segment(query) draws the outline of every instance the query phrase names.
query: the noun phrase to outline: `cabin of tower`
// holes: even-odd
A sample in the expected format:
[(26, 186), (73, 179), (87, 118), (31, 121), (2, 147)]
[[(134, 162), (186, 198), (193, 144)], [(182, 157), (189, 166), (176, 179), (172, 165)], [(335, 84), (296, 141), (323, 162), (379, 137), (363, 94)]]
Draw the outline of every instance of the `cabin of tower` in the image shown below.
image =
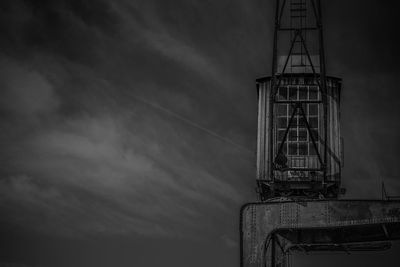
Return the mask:
[[(279, 87), (274, 101), (272, 101), (272, 77), (265, 77), (257, 80), (258, 104), (258, 125), (257, 176), (259, 189), (265, 198), (269, 197), (299, 195), (313, 197), (317, 197), (321, 194), (336, 198), (340, 186), (342, 149), (342, 144), (340, 132), (340, 101), (341, 79), (334, 77), (326, 76), (327, 100), (327, 144), (325, 148), (324, 107), (321, 93), (318, 87), (317, 79), (310, 73), (290, 73), (282, 76), (282, 81)], [(324, 165), (323, 155), (327, 149), (327, 161)], [(271, 102), (273, 106), (273, 112), (270, 111)], [(272, 134), (269, 126), (272, 122)]]

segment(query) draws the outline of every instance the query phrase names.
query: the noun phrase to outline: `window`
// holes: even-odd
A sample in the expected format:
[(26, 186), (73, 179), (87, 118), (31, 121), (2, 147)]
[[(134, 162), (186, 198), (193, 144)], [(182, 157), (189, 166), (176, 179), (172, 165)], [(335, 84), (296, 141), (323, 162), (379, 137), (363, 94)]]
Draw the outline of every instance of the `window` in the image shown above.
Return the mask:
[(308, 133), (307, 129), (299, 129), (298, 133), (298, 137), (299, 141), (307, 141)]
[(284, 136), (285, 134), (285, 130), (278, 130), (278, 141), (283, 141)]
[(299, 90), (299, 99), (302, 100), (307, 100), (308, 98), (308, 92), (307, 87), (300, 87)]
[(288, 119), (289, 118), (283, 117), (279, 117), (278, 120), (278, 128), (285, 128), (287, 127)]
[(297, 97), (297, 87), (291, 86), (289, 88), (289, 99), (291, 100), (295, 100), (299, 99)]
[(297, 141), (297, 129), (291, 129), (289, 132), (289, 141)]
[(299, 155), (308, 155), (308, 147), (306, 142), (301, 142), (299, 143), (298, 144), (298, 151)]
[(318, 104), (308, 104), (309, 112), (309, 116), (318, 116)]
[(310, 86), (309, 89), (309, 99), (312, 100), (318, 100), (319, 98), (319, 90), (317, 86)]
[(297, 143), (289, 143), (289, 155), (297, 155)]
[(279, 104), (278, 107), (277, 112), (277, 116), (287, 116), (287, 104)]
[[(311, 134), (315, 141), (318, 149), (320, 145), (318, 141), (319, 139), (318, 129), (320, 128), (320, 104), (316, 103), (304, 103), (302, 105), (307, 121), (305, 120), (300, 109), (297, 109), (289, 129), (286, 140), (282, 147), (282, 152), (290, 156), (313, 156), (317, 155), (315, 148), (314, 148), (310, 134), (307, 128), (307, 122), (311, 130)], [(281, 86), (278, 91), (278, 100), (307, 101), (313, 101), (320, 100), (320, 93), (318, 87), (314, 85), (303, 85), (299, 86), (290, 85), (286, 86)], [(286, 104), (277, 104), (275, 109), (276, 119), (276, 150), (284, 140), (283, 139), (289, 122), (294, 110), (293, 105), (285, 103)]]
[(287, 100), (288, 95), (287, 91), (287, 87), (280, 87), (279, 90), (278, 99), (281, 100)]
[(312, 117), (310, 115), (308, 120), (310, 128), (318, 128), (318, 117)]

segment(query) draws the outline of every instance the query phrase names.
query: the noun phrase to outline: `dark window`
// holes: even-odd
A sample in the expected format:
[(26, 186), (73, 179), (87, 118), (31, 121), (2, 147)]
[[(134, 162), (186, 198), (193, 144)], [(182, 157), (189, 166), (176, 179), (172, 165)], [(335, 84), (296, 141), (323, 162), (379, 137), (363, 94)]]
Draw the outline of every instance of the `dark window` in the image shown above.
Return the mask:
[[(294, 109), (294, 107), (292, 105), (289, 105), (289, 116), (290, 118), (293, 113)], [(297, 110), (296, 108), (296, 114), (300, 113), (299, 112), (298, 108)]]
[[(303, 112), (304, 110), (304, 114), (307, 115), (307, 104), (303, 104), (301, 105)], [(302, 114), (300, 107), (299, 109), (299, 114)]]
[(299, 143), (298, 149), (299, 155), (308, 155), (308, 150), (307, 143), (303, 142)]
[(309, 155), (317, 155), (315, 148), (312, 142), (310, 142), (309, 145)]
[(281, 141), (283, 140), (285, 132), (285, 130), (279, 130), (278, 133), (278, 140)]
[(309, 104), (309, 115), (312, 116), (317, 116), (318, 114), (318, 104)]
[(310, 117), (308, 121), (311, 128), (317, 128), (318, 126), (318, 117)]
[(295, 128), (294, 130), (290, 130), (289, 133), (289, 141), (297, 141), (297, 131)]
[(306, 127), (306, 123), (304, 117), (300, 117), (298, 122), (298, 126), (303, 128)]
[(277, 110), (277, 116), (287, 116), (287, 104), (279, 104)]
[[(318, 103), (306, 104), (302, 102), (301, 106), (304, 112), (301, 111), (301, 108), (294, 108), (294, 106), (290, 104), (277, 104), (274, 109), (275, 113), (277, 150), (283, 141), (283, 153), (288, 153), (289, 156), (305, 156), (310, 155), (315, 156), (316, 152), (311, 143), (311, 136), (313, 136), (317, 147), (320, 147), (318, 131), (319, 118), (320, 114), (319, 109), (320, 107)], [(304, 80), (304, 84), (298, 85), (289, 84), (284, 86), (279, 87), (278, 94), (278, 100), (288, 100), (297, 101), (312, 100), (310, 101), (320, 100), (320, 93), (314, 79), (309, 79), (309, 86)], [(287, 139), (283, 140), (284, 135), (288, 127)], [(289, 127), (289, 120), (293, 114), (293, 119)], [(311, 129), (311, 135), (307, 128), (307, 123)]]
[(318, 89), (319, 91), (318, 87), (310, 86), (309, 89), (309, 99), (312, 100), (318, 100)]
[(297, 143), (289, 143), (289, 155), (297, 155)]
[(297, 100), (297, 87), (295, 87), (291, 86), (290, 88), (289, 86), (289, 99), (292, 100)]
[(287, 87), (280, 87), (279, 90), (279, 99), (282, 100), (287, 100), (288, 95), (287, 94)]
[(299, 129), (298, 137), (299, 141), (307, 141), (307, 130), (305, 129)]
[[(311, 133), (313, 137), (315, 142), (317, 142), (319, 140), (319, 136), (318, 131), (317, 129), (311, 129)], [(310, 139), (311, 141), (311, 138)]]
[(300, 87), (299, 90), (299, 99), (302, 100), (307, 100), (308, 98), (308, 96), (307, 87)]
[(287, 126), (287, 118), (285, 117), (281, 118), (278, 118), (278, 128), (286, 128)]

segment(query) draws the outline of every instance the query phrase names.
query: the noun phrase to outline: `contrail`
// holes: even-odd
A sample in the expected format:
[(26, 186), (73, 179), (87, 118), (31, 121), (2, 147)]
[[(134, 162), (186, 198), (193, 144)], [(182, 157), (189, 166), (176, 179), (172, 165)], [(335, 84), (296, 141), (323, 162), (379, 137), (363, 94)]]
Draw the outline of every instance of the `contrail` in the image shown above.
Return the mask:
[(147, 105), (155, 109), (165, 112), (179, 120), (184, 122), (192, 126), (193, 127), (198, 129), (224, 142), (234, 146), (249, 153), (253, 154), (253, 151), (239, 144), (238, 144), (231, 140), (227, 138), (222, 136), (217, 133), (202, 126), (168, 109), (157, 104), (136, 96), (131, 94), (130, 94), (134, 99)]

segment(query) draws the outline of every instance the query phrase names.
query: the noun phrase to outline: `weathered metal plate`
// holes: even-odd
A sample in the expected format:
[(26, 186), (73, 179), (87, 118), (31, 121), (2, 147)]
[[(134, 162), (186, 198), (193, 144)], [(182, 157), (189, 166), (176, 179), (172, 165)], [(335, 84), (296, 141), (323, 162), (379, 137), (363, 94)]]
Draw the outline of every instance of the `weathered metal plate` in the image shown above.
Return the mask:
[[(241, 267), (254, 267), (269, 266), (267, 258), (270, 252), (266, 251), (267, 241), (272, 233), (280, 233), (286, 243), (291, 242), (315, 243), (329, 244), (333, 242), (336, 244), (352, 242), (373, 242), (391, 240), (400, 238), (400, 201), (358, 200), (317, 200), (301, 202), (270, 202), (246, 204), (241, 210)], [(339, 238), (337, 229), (351, 229), (347, 235)], [(361, 229), (367, 229), (364, 233)], [(298, 237), (299, 233), (303, 236)]]

